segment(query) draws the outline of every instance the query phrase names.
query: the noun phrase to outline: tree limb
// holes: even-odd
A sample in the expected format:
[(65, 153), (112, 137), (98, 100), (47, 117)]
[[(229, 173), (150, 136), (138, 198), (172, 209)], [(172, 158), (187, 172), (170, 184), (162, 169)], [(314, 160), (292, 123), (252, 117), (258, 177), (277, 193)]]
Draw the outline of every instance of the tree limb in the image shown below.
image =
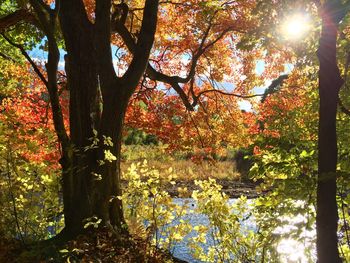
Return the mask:
[(223, 95), (231, 96), (245, 99), (257, 97), (263, 96), (265, 94), (259, 94), (245, 95), (232, 93), (219, 90), (215, 89), (211, 89), (209, 90), (205, 90), (199, 93), (196, 97), (197, 100), (200, 96), (201, 96), (211, 92), (214, 92), (219, 93)]
[[(128, 86), (133, 88), (137, 86), (139, 79), (137, 76), (142, 76), (148, 66), (148, 62), (150, 54), (151, 49), (153, 45), (157, 22), (158, 4), (158, 0), (146, 0), (145, 5), (141, 27), (137, 43), (133, 50), (134, 50), (133, 55), (134, 55), (129, 67), (122, 78), (122, 82), (130, 84)], [(128, 91), (133, 93), (133, 90)]]
[(280, 75), (279, 77), (272, 81), (270, 85), (266, 89), (261, 99), (261, 103), (264, 103), (268, 95), (275, 93), (282, 87), (283, 83), (289, 76), (289, 74), (282, 74), (284, 75)]
[(0, 57), (5, 58), (3, 59), (9, 60), (13, 62), (16, 62), (16, 60), (9, 56), (1, 52), (0, 53)]
[[(98, 59), (97, 62), (97, 67), (102, 90), (107, 89), (115, 89), (115, 81), (117, 78), (113, 65), (111, 46), (110, 42), (111, 22), (111, 1), (99, 0), (96, 3), (95, 14), (94, 35), (96, 46), (96, 51)], [(113, 13), (112, 17), (113, 19)]]
[(6, 29), (15, 25), (20, 22), (24, 21), (35, 25), (37, 24), (37, 21), (34, 15), (27, 10), (23, 9), (20, 9), (10, 14), (0, 18), (0, 32), (2, 32), (6, 31)]
[(338, 103), (340, 108), (343, 113), (349, 116), (350, 116), (350, 110), (347, 108), (345, 106), (342, 101), (340, 97), (338, 97)]
[(22, 45), (15, 43), (3, 33), (2, 32), (2, 37), (11, 45), (19, 49), (22, 54), (30, 64), (35, 72), (41, 80), (45, 85), (46, 87), (48, 86), (48, 82), (38, 67), (23, 47)]
[[(186, 108), (190, 111), (194, 111), (194, 107), (198, 103), (198, 99), (201, 94), (196, 97), (192, 91), (193, 103), (190, 102), (189, 97), (185, 93), (179, 84), (184, 84), (189, 82), (193, 78), (195, 74), (195, 70), (200, 57), (211, 47), (221, 39), (229, 32), (234, 30), (234, 27), (229, 27), (221, 32), (214, 40), (205, 45), (207, 39), (212, 25), (213, 16), (208, 26), (203, 34), (203, 36), (198, 48), (192, 58), (191, 65), (188, 73), (186, 77), (175, 76), (170, 76), (158, 71), (149, 63), (148, 64), (146, 70), (146, 74), (151, 80), (158, 81), (169, 84), (178, 94), (182, 100)], [(129, 31), (124, 24), (120, 23), (112, 23), (112, 33), (118, 33), (121, 37), (126, 45), (129, 51), (135, 56), (136, 47), (136, 43), (133, 37)], [(234, 94), (238, 96), (238, 94)]]
[(51, 106), (53, 117), (54, 127), (59, 140), (61, 143), (66, 155), (70, 145), (70, 141), (66, 129), (64, 122), (60, 103), (58, 94), (57, 75), (58, 66), (59, 60), (60, 55), (55, 36), (55, 31), (57, 15), (59, 4), (53, 10), (48, 7), (40, 0), (29, 0), (34, 9), (37, 15), (43, 30), (48, 40), (48, 61), (45, 66), (46, 66), (48, 79), (46, 85), (50, 98)]

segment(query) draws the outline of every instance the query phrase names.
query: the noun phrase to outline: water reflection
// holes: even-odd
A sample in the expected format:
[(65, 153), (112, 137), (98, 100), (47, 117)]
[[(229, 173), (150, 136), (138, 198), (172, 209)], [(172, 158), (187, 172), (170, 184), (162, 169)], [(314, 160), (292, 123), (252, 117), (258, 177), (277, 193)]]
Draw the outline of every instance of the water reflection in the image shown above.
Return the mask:
[[(302, 226), (305, 226), (307, 222), (307, 218), (301, 214), (296, 216), (290, 217), (284, 216), (279, 219), (282, 224), (273, 231), (273, 234), (277, 237), (275, 246), (277, 254), (274, 262), (287, 263), (299, 262), (298, 263), (316, 262), (315, 248), (314, 241), (316, 234), (315, 229), (307, 230)], [(193, 258), (192, 254), (188, 246), (189, 240), (197, 234), (193, 231), (181, 241), (173, 245), (172, 250), (173, 255), (178, 258), (190, 262), (197, 263), (204, 262)], [(208, 217), (202, 214), (188, 213), (181, 219), (188, 220), (192, 226), (200, 225), (209, 226), (209, 222)], [(191, 198), (174, 198), (174, 202), (179, 205), (183, 205), (187, 204), (190, 208), (190, 210), (195, 210), (196, 206), (196, 201)], [(242, 222), (246, 228), (253, 229), (255, 232), (257, 228), (254, 218), (250, 217), (249, 219)], [(207, 251), (208, 247), (214, 245), (214, 241), (208, 234), (206, 244), (203, 244), (203, 249)], [(298, 240), (294, 239), (289, 233), (300, 231)], [(237, 201), (234, 199), (230, 199), (228, 203), (232, 204)], [(179, 219), (173, 224), (178, 224), (180, 219)], [(251, 203), (254, 201), (248, 201)]]
[[(277, 244), (276, 249), (279, 256), (279, 262), (284, 263), (290, 263), (295, 262), (302, 263), (315, 262), (316, 262), (316, 258), (315, 241), (316, 231), (315, 229), (307, 230), (304, 229), (299, 235), (299, 241), (289, 237), (282, 238)], [(292, 217), (282, 217), (281, 220), (285, 225), (277, 227), (274, 231), (275, 234), (286, 236), (293, 231), (297, 231), (301, 228), (307, 224), (307, 218), (304, 216), (299, 214), (299, 215)]]
[(288, 263), (292, 262), (305, 263), (309, 262), (308, 258), (305, 253), (306, 248), (304, 244), (295, 240), (289, 238), (285, 238), (280, 241), (277, 246), (277, 251), (279, 255), (279, 261), (282, 263)]

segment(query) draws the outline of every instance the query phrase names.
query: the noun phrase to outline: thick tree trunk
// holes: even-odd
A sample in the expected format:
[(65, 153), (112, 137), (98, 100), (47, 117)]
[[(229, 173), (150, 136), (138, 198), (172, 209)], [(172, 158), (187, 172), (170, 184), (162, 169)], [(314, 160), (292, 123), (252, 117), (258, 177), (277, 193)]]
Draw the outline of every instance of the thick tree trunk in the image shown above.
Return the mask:
[[(70, 97), (70, 135), (72, 144), (72, 148), (70, 154), (65, 161), (63, 180), (63, 184), (65, 227), (68, 232), (77, 233), (81, 231), (84, 224), (84, 220), (96, 216), (103, 219), (106, 223), (109, 219), (104, 216), (108, 213), (108, 200), (111, 198), (112, 192), (108, 190), (109, 186), (105, 185), (106, 189), (100, 189), (101, 193), (106, 196), (102, 200), (96, 195), (95, 186), (105, 182), (107, 177), (115, 177), (119, 178), (119, 172), (115, 168), (119, 165), (103, 165), (111, 168), (102, 169), (98, 165), (98, 160), (102, 158), (97, 149), (93, 148), (86, 150), (93, 144), (90, 139), (94, 137), (93, 129), (98, 131), (99, 127), (99, 118), (95, 117), (100, 113), (96, 110), (98, 107), (99, 85), (97, 69), (96, 54), (96, 48), (93, 41), (94, 37), (93, 25), (87, 19), (84, 7), (81, 1), (62, 1), (60, 20), (67, 50), (66, 67)], [(99, 182), (93, 174), (100, 174), (103, 179)], [(122, 214), (118, 221), (122, 221)]]
[(319, 97), (320, 95), (318, 146), (318, 174), (317, 197), (317, 216), (316, 220), (317, 236), (317, 255), (319, 263), (331, 263), (342, 262), (339, 256), (338, 245), (337, 231), (338, 221), (338, 213), (336, 199), (336, 177), (337, 155), (336, 116), (339, 90), (343, 83), (337, 64), (336, 53), (337, 28), (340, 20), (336, 19), (337, 10), (333, 9), (335, 5), (324, 5), (322, 16), (322, 29), (318, 52), (317, 53), (320, 62), (319, 77)]
[[(55, 129), (62, 148), (62, 156), (60, 163), (62, 167), (65, 228), (62, 234), (62, 240), (73, 237), (82, 232), (84, 225), (84, 220), (95, 216), (102, 219), (102, 225), (112, 226), (115, 232), (122, 232), (124, 224), (122, 204), (117, 197), (121, 195), (120, 180), (120, 162), (121, 140), (124, 117), (129, 100), (146, 69), (156, 30), (158, 6), (158, 0), (146, 0), (143, 12), (142, 24), (133, 47), (133, 58), (124, 75), (120, 78), (116, 75), (113, 65), (110, 40), (111, 36), (111, 0), (95, 0), (94, 22), (89, 21), (85, 8), (83, 0), (64, 0), (56, 1), (53, 9), (44, 3), (36, 0), (29, 0), (37, 16), (30, 14), (23, 10), (16, 11), (11, 15), (4, 17), (0, 22), (0, 31), (22, 20), (32, 22), (46, 34), (49, 44), (49, 50), (47, 68), (48, 80), (44, 76), (31, 60), (33, 68), (47, 87), (50, 97)], [(69, 112), (70, 122), (70, 135), (66, 131), (58, 95), (57, 76), (59, 57), (59, 51), (56, 39), (56, 28), (57, 14), (59, 19), (67, 53), (65, 60), (66, 64), (67, 84), (70, 94)], [(114, 24), (124, 25), (128, 10), (125, 2), (122, 17), (113, 19)], [(108, 152), (113, 154), (115, 158), (108, 160), (104, 157)], [(105, 137), (110, 138), (114, 145), (105, 142)], [(92, 139), (99, 140), (92, 148)]]
[[(115, 227), (117, 231), (124, 231), (123, 227), (124, 223), (122, 205), (121, 201), (116, 197), (122, 194), (120, 186), (120, 174), (121, 144), (123, 123), (128, 101), (120, 92), (121, 89), (117, 89), (106, 97), (104, 97), (103, 110), (99, 131), (100, 135), (100, 150), (99, 159), (104, 161), (104, 165), (101, 166), (99, 172), (102, 176), (102, 179), (96, 182), (94, 189), (95, 210), (99, 216), (103, 219), (103, 221)], [(113, 161), (106, 160), (105, 155), (105, 151), (110, 151), (114, 156), (117, 159)], [(106, 145), (105, 141), (105, 137), (111, 138), (113, 145)]]
[[(120, 180), (120, 170), (121, 140), (124, 117), (130, 96), (134, 91), (147, 65), (151, 47), (153, 43), (157, 20), (158, 0), (146, 0), (143, 19), (135, 54), (126, 74), (119, 79), (116, 75), (113, 67), (110, 40), (110, 11), (111, 1), (96, 1), (95, 23), (91, 23), (87, 17), (83, 1), (79, 0), (62, 0), (59, 18), (67, 50), (66, 63), (66, 70), (70, 95), (70, 141), (72, 146), (62, 158), (63, 176), (63, 190), (65, 225), (65, 233), (71, 236), (79, 233), (83, 230), (84, 220), (95, 216), (102, 220), (102, 225), (111, 226), (116, 233), (124, 232), (124, 222), (122, 204), (117, 197), (121, 195)], [(98, 145), (91, 147), (95, 129), (97, 131)], [(105, 155), (108, 151), (114, 155), (115, 159), (107, 160)], [(113, 145), (104, 143), (106, 137), (110, 138)], [(102, 112), (98, 111), (100, 102), (102, 106)], [(96, 173), (100, 178), (96, 178)]]

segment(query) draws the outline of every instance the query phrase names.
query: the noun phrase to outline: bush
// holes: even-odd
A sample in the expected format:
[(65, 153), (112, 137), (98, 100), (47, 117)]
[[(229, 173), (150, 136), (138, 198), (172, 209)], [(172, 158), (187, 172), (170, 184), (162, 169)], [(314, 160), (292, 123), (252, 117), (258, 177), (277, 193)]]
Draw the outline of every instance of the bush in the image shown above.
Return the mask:
[(124, 135), (123, 141), (125, 145), (158, 145), (159, 142), (156, 136), (152, 134), (148, 134), (145, 132), (141, 130), (134, 128), (129, 128), (127, 131), (127, 133), (125, 137)]
[(249, 175), (249, 171), (253, 165), (253, 151), (249, 149), (240, 149), (236, 151), (234, 155), (234, 160), (237, 173), (238, 171), (241, 175), (241, 179), (245, 181), (250, 179)]

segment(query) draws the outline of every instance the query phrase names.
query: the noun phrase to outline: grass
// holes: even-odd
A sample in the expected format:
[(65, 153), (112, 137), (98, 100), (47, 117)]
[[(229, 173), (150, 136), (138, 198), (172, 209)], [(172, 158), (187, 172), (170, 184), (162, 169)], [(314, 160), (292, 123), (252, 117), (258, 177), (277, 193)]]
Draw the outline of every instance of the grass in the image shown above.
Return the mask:
[(188, 153), (180, 152), (171, 153), (167, 152), (165, 145), (156, 146), (150, 145), (130, 145), (128, 146), (123, 146), (122, 152), (123, 160), (121, 166), (122, 171), (125, 171), (133, 163), (147, 160), (149, 166), (153, 167), (161, 172), (166, 171), (171, 167), (176, 175), (178, 180), (183, 181), (192, 181), (198, 179), (204, 179), (213, 178), (217, 179), (240, 180), (240, 174), (236, 171), (234, 161), (228, 160), (220, 161), (208, 160), (204, 160), (196, 163), (191, 160)]

